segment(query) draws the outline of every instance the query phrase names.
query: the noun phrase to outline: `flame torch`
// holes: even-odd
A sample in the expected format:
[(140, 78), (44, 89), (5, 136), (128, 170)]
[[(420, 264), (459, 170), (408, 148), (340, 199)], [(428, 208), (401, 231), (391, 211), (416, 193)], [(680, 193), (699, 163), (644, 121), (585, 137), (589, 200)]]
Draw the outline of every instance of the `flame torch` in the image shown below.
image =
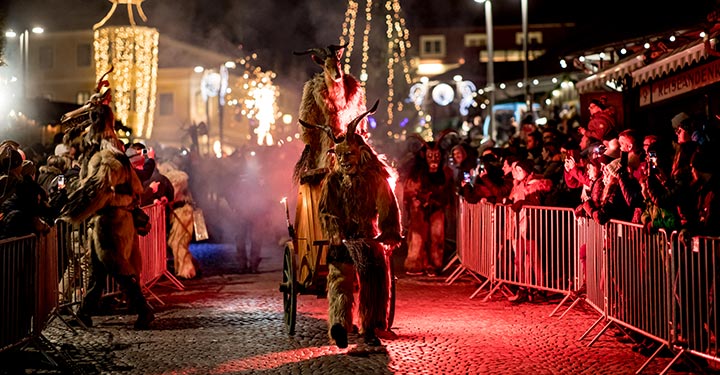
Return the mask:
[(283, 197), (280, 202), (284, 205), (285, 210), (286, 222), (288, 230), (289, 236), (290, 234), (291, 239), (295, 240), (295, 233), (294, 228), (290, 221), (289, 209), (288, 208), (287, 197)]

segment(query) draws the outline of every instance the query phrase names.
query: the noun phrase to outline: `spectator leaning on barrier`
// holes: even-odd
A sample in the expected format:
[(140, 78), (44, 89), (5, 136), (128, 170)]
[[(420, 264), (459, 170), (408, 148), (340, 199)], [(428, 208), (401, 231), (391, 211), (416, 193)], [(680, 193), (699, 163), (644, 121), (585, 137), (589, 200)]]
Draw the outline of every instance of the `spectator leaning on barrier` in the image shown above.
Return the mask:
[[(8, 196), (0, 206), (0, 211), (2, 218), (0, 224), (0, 238), (6, 238), (34, 234), (46, 233), (50, 228), (57, 214), (49, 205), (47, 193), (35, 180), (35, 164), (28, 160), (24, 160), (12, 173), (18, 173), (19, 168), (20, 179), (15, 186), (14, 192)], [(22, 155), (21, 149), (12, 150)]]
[[(542, 264), (535, 240), (528, 228), (528, 216), (526, 212), (521, 210), (524, 205), (542, 205), (544, 196), (552, 190), (552, 182), (535, 173), (532, 162), (528, 160), (520, 160), (513, 164), (513, 175), (515, 182), (509, 197), (512, 203), (512, 211), (519, 212), (518, 227), (518, 246), (515, 250), (515, 267), (520, 283), (533, 283), (533, 275), (536, 283), (542, 281)], [(517, 294), (510, 297), (508, 301), (518, 303), (530, 299), (527, 289), (520, 288)]]
[(720, 197), (718, 197), (720, 190), (720, 180), (718, 177), (717, 156), (718, 152), (705, 149), (700, 149), (694, 153), (690, 164), (692, 172), (694, 178), (689, 190), (691, 194), (693, 205), (687, 205), (683, 216), (684, 220), (681, 234), (682, 240), (687, 240), (689, 236), (695, 235), (714, 236), (720, 235)]
[(600, 207), (592, 211), (592, 216), (599, 224), (603, 225), (612, 219), (631, 222), (632, 220), (634, 211), (623, 195), (619, 180), (619, 174), (622, 167), (620, 159), (616, 159), (604, 166), (603, 173), (603, 181), (604, 187), (600, 202)]

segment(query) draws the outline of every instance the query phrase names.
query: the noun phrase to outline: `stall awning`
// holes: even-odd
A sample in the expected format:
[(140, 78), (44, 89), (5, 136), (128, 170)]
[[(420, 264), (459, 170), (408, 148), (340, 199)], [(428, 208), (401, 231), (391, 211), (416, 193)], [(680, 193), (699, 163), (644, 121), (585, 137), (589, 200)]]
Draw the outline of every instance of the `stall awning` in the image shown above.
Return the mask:
[[(633, 86), (638, 86), (664, 75), (666, 75), (674, 71), (695, 63), (707, 58), (708, 54), (706, 47), (702, 39), (699, 39), (695, 41), (675, 50), (668, 55), (646, 66), (632, 72), (633, 82)], [(715, 39), (711, 38), (710, 48), (714, 48), (715, 43)]]
[(576, 84), (576, 87), (579, 93), (591, 92), (592, 91), (604, 88), (607, 81), (614, 81), (626, 75), (643, 66), (644, 57), (643, 54), (636, 54), (636, 55), (628, 58), (624, 61), (610, 67), (602, 71), (588, 77)]

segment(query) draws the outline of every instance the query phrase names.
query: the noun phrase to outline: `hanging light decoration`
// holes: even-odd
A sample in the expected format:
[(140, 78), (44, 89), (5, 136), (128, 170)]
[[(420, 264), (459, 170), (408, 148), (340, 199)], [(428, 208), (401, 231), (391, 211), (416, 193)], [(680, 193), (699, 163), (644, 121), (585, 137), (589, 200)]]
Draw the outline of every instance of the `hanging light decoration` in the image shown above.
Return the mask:
[[(406, 27), (404, 19), (401, 15), (401, 9), (399, 0), (385, 0), (382, 13), (386, 26), (385, 38), (386, 42), (386, 63), (387, 74), (386, 78), (387, 90), (388, 113), (387, 124), (392, 125), (396, 103), (394, 103), (395, 92), (395, 69), (399, 64), (402, 69), (402, 74), (407, 85), (411, 84), (410, 69), (406, 57), (407, 51), (410, 47), (409, 33)], [(345, 52), (345, 71), (349, 74), (351, 57), (355, 47), (357, 17), (359, 5), (356, 0), (349, 0), (345, 16), (340, 44), (348, 43)], [(362, 86), (365, 87), (369, 78), (368, 66), (370, 47), (370, 38), (372, 31), (373, 11), (374, 5), (373, 0), (366, 0), (364, 10), (365, 22), (363, 27), (360, 71), (359, 78)], [(397, 105), (397, 111), (403, 110), (401, 101)]]
[[(114, 66), (114, 70), (108, 78), (113, 88), (113, 103), (116, 119), (121, 121), (124, 125), (132, 129), (133, 133), (138, 137), (147, 139), (151, 137), (153, 125), (153, 119), (156, 103), (158, 60), (158, 50), (159, 32), (154, 28), (137, 26), (134, 17), (133, 5), (143, 21), (148, 21), (141, 7), (143, 0), (109, 0), (112, 4), (111, 9), (102, 20), (93, 26), (94, 34), (94, 54), (96, 78), (108, 71), (110, 66)], [(120, 26), (103, 26), (111, 17), (119, 4), (126, 4), (130, 25)]]

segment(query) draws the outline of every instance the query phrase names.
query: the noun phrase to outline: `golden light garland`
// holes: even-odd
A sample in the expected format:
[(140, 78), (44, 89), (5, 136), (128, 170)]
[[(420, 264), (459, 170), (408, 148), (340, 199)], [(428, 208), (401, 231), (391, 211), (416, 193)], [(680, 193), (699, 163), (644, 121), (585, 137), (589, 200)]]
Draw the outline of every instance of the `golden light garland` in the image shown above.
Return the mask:
[[(400, 0), (386, 0), (383, 9), (386, 26), (386, 44), (387, 62), (385, 67), (387, 71), (387, 77), (386, 81), (387, 87), (388, 114), (387, 125), (392, 125), (395, 111), (401, 111), (403, 107), (401, 102), (394, 104), (395, 92), (395, 70), (398, 63), (402, 65), (403, 76), (407, 85), (411, 84), (410, 70), (406, 55), (407, 51), (410, 47), (409, 35), (404, 19), (401, 15)], [(355, 43), (355, 28), (357, 16), (358, 4), (357, 0), (349, 0), (343, 24), (343, 33), (340, 39), (340, 44), (348, 43), (345, 53), (345, 70), (349, 71), (349, 66)], [(365, 7), (365, 23), (363, 32), (361, 61), (359, 78), (364, 88), (369, 76), (367, 72), (370, 49), (370, 36), (372, 32), (372, 16), (373, 0), (366, 0)]]
[(124, 125), (132, 129), (135, 136), (142, 138), (150, 138), (152, 133), (153, 119), (156, 103), (159, 34), (157, 29), (137, 26), (113, 26), (96, 29), (94, 33), (94, 54), (96, 77), (98, 79), (113, 66), (114, 70), (108, 77), (113, 93), (113, 104), (116, 119), (121, 121)]
[[(156, 100), (157, 85), (159, 32), (153, 28), (136, 26), (133, 10), (133, 5), (143, 21), (148, 21), (141, 6), (143, 0), (110, 0), (112, 7), (102, 20), (94, 25), (94, 55), (96, 78), (97, 80), (113, 66), (114, 70), (108, 77), (112, 90), (115, 118), (131, 129), (136, 137), (150, 138), (152, 133)], [(126, 3), (130, 26), (103, 26), (112, 16), (118, 5)]]

